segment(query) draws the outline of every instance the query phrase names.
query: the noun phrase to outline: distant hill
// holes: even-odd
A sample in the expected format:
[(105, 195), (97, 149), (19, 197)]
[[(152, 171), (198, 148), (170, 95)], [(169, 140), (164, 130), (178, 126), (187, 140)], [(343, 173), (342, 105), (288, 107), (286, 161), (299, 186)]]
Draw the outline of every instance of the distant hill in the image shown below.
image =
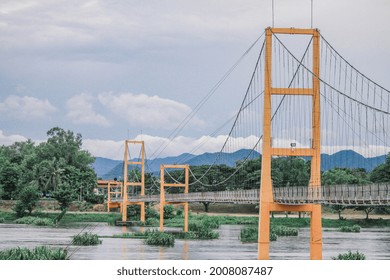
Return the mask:
[(353, 168), (363, 168), (368, 171), (372, 171), (376, 166), (385, 162), (386, 160), (386, 155), (379, 156), (370, 158), (367, 158), (354, 151), (350, 150), (342, 150), (344, 151), (337, 152), (331, 155), (323, 154), (321, 156), (321, 163), (323, 171), (331, 169), (336, 167)]
[[(248, 156), (251, 150), (246, 149), (242, 149), (232, 153), (206, 153), (199, 155), (194, 155), (186, 153), (176, 156), (155, 159), (146, 161), (147, 171), (158, 174), (161, 164), (189, 164), (190, 166), (209, 165), (215, 162), (218, 156), (218, 163), (230, 166), (234, 166), (237, 161), (244, 159)], [(321, 155), (322, 172), (336, 167), (355, 168), (363, 168), (370, 171), (378, 165), (384, 163), (386, 159), (386, 155), (371, 158), (367, 158), (351, 150), (344, 150), (331, 155), (325, 154)], [(104, 179), (123, 178), (123, 161), (101, 158), (97, 157), (93, 166), (98, 176)], [(256, 158), (261, 155), (255, 151), (248, 157), (251, 159)]]
[(95, 161), (92, 165), (92, 166), (96, 173), (98, 177), (102, 177), (111, 170), (119, 164), (120, 164), (124, 161), (118, 160), (114, 160), (100, 157), (97, 157), (96, 156)]

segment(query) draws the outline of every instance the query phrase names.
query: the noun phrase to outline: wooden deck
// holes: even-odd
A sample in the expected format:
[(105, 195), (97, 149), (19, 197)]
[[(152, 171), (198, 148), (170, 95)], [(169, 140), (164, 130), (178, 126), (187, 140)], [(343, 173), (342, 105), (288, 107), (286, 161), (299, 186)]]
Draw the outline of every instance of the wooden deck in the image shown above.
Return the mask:
[[(306, 186), (284, 187), (274, 188), (274, 201), (280, 204), (293, 205), (310, 204), (308, 203), (321, 204), (354, 205), (371, 206), (390, 205), (390, 184), (374, 184), (370, 185), (347, 185), (325, 186), (315, 189), (310, 189)], [(224, 191), (214, 192), (197, 192), (185, 194), (166, 194), (165, 198), (167, 202), (200, 202), (223, 203), (246, 204), (255, 204), (259, 203), (259, 189), (253, 189), (249, 190)], [(161, 195), (146, 195), (144, 196), (129, 196), (128, 202), (159, 202)], [(110, 201), (120, 201), (120, 199)]]

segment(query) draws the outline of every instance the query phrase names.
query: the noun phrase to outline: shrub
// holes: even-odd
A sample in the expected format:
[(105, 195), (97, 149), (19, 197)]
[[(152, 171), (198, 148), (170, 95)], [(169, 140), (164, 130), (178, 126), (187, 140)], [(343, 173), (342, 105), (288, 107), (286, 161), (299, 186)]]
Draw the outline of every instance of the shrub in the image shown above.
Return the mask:
[(164, 208), (164, 219), (171, 219), (175, 217), (175, 210), (173, 206), (171, 205), (165, 205)]
[(82, 234), (80, 234), (73, 237), (72, 243), (73, 245), (86, 246), (94, 246), (102, 243), (97, 234), (87, 233), (89, 232), (85, 232)]
[(48, 218), (43, 218), (28, 216), (24, 217), (23, 217), (16, 220), (14, 221), (18, 224), (30, 224), (40, 226), (50, 226), (54, 224), (53, 220)]
[(176, 216), (182, 217), (184, 213), (184, 210), (182, 208), (178, 208), (176, 211)]
[(361, 229), (359, 225), (355, 225), (351, 226), (343, 226), (339, 228), (339, 231), (344, 232), (358, 232), (356, 233), (360, 232)]
[(94, 193), (92, 193), (85, 195), (84, 198), (85, 201), (92, 204), (103, 204), (104, 202), (104, 195), (98, 195)]
[(4, 218), (0, 218), (0, 223), (4, 223), (5, 221), (5, 219)]
[(139, 220), (140, 216), (140, 205), (130, 205), (128, 206), (127, 207), (127, 218), (130, 220)]
[(45, 246), (39, 246), (33, 249), (23, 248), (14, 248), (5, 250), (0, 252), (0, 260), (67, 260), (69, 259), (67, 250), (60, 248), (52, 248)]
[(145, 225), (148, 226), (154, 226), (159, 225), (159, 219), (155, 218), (147, 218), (145, 222)]
[(357, 250), (356, 253), (352, 253), (349, 249), (348, 253), (340, 254), (336, 257), (332, 257), (333, 260), (365, 260), (365, 255), (363, 253), (359, 253)]
[(73, 204), (77, 207), (78, 211), (83, 212), (83, 211), (87, 211), (93, 208), (92, 204), (88, 202), (84, 201), (75, 201)]
[(17, 213), (17, 217), (22, 217), (26, 215), (31, 215), (33, 209), (34, 209), (38, 202), (40, 197), (40, 192), (39, 194), (38, 188), (35, 183), (30, 183), (32, 184), (28, 185), (21, 190), (18, 196), (18, 201), (15, 206), (13, 210)]
[(150, 232), (150, 233), (145, 241), (145, 244), (149, 245), (164, 246), (174, 246), (175, 239), (173, 235), (168, 233), (156, 231), (152, 231), (154, 232)]
[(159, 216), (158, 210), (157, 212), (154, 208), (148, 207), (147, 207), (145, 211), (145, 214), (146, 218), (157, 218), (155, 219), (159, 218), (160, 214)]

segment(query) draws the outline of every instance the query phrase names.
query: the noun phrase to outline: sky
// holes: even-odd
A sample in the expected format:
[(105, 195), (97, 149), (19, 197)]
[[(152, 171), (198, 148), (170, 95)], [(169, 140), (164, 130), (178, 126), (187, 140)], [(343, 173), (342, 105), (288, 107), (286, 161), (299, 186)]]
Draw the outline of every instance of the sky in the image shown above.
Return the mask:
[[(272, 22), (272, 0), (98, 0), (94, 1), (72, 0), (1, 0), (0, 8), (0, 146), (30, 139), (38, 143), (46, 140), (46, 131), (55, 126), (83, 134), (83, 147), (96, 156), (122, 160), (124, 139), (145, 139), (148, 154), (152, 155), (161, 144), (168, 143), (169, 136), (185, 117), (190, 114), (215, 85)], [(313, 0), (313, 25), (321, 30), (322, 35), (355, 67), (385, 88), (390, 88), (389, 72), (390, 68), (390, 0)], [(222, 86), (208, 100), (159, 156), (177, 155), (189, 151), (200, 143), (206, 142), (196, 153), (219, 151), (229, 127), (212, 137), (208, 136), (235, 114), (239, 107), (261, 46), (258, 42)], [(274, 26), (311, 28), (310, 0), (274, 0)]]

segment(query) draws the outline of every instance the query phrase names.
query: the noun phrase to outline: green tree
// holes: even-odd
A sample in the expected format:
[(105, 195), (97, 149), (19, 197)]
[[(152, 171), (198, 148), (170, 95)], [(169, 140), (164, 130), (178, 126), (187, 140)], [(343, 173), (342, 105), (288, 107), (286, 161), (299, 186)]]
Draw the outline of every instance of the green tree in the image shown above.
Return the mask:
[(298, 157), (280, 157), (272, 160), (272, 176), (273, 184), (275, 187), (282, 186), (280, 187), (289, 186), (305, 186), (309, 184), (310, 174), (310, 162)]
[(68, 183), (64, 182), (59, 184), (58, 185), (55, 191), (53, 191), (53, 197), (59, 202), (60, 208), (63, 211), (56, 217), (55, 222), (57, 223), (62, 219), (72, 202), (77, 198), (77, 194), (74, 190)]
[(363, 184), (367, 184), (371, 183), (368, 177), (369, 177), (367, 173), (364, 169), (360, 168), (355, 169), (345, 168), (334, 168), (323, 172), (321, 177), (321, 181), (323, 185), (333, 185), (354, 184), (359, 185)]
[(370, 180), (375, 183), (386, 183), (390, 182), (390, 154), (389, 154), (386, 159), (385, 163), (379, 165), (375, 168), (373, 170), (370, 175)]
[[(344, 168), (335, 168), (330, 170), (329, 170), (322, 173), (321, 180), (323, 185), (336, 185), (353, 184), (358, 185), (365, 184), (369, 184), (370, 182), (368, 178), (369, 177), (365, 169), (359, 168), (354, 169)], [(341, 214), (343, 210), (347, 209), (349, 207), (342, 205), (332, 205), (331, 208), (337, 212), (340, 220), (343, 219)], [(361, 206), (357, 207), (350, 207), (356, 210), (362, 210), (366, 212), (366, 216), (368, 220), (368, 215), (372, 210), (365, 206)], [(365, 211), (369, 211), (368, 213)]]
[(0, 188), (2, 188), (4, 193), (3, 194), (3, 199), (7, 200), (12, 199), (17, 199), (18, 187), (19, 185), (20, 169), (17, 165), (13, 163), (9, 163), (9, 164), (3, 167), (0, 171)]
[(61, 128), (56, 127), (51, 129), (47, 132), (48, 138), (47, 142), (40, 144), (37, 149), (37, 154), (40, 162), (36, 167), (35, 171), (40, 183), (40, 187), (46, 192), (54, 192), (61, 183), (66, 184), (74, 194), (73, 196), (81, 200), (86, 195), (91, 194), (96, 186), (96, 175), (91, 166), (94, 160), (90, 153), (82, 149), (82, 138), (81, 134), (75, 134), (71, 131), (66, 131)]
[(21, 190), (19, 193), (18, 198), (19, 199), (17, 203), (16, 204), (14, 209), (18, 217), (22, 217), (26, 215), (26, 214), (31, 215), (31, 214), (33, 210), (36, 206), (41, 196), (36, 183), (32, 182)]

